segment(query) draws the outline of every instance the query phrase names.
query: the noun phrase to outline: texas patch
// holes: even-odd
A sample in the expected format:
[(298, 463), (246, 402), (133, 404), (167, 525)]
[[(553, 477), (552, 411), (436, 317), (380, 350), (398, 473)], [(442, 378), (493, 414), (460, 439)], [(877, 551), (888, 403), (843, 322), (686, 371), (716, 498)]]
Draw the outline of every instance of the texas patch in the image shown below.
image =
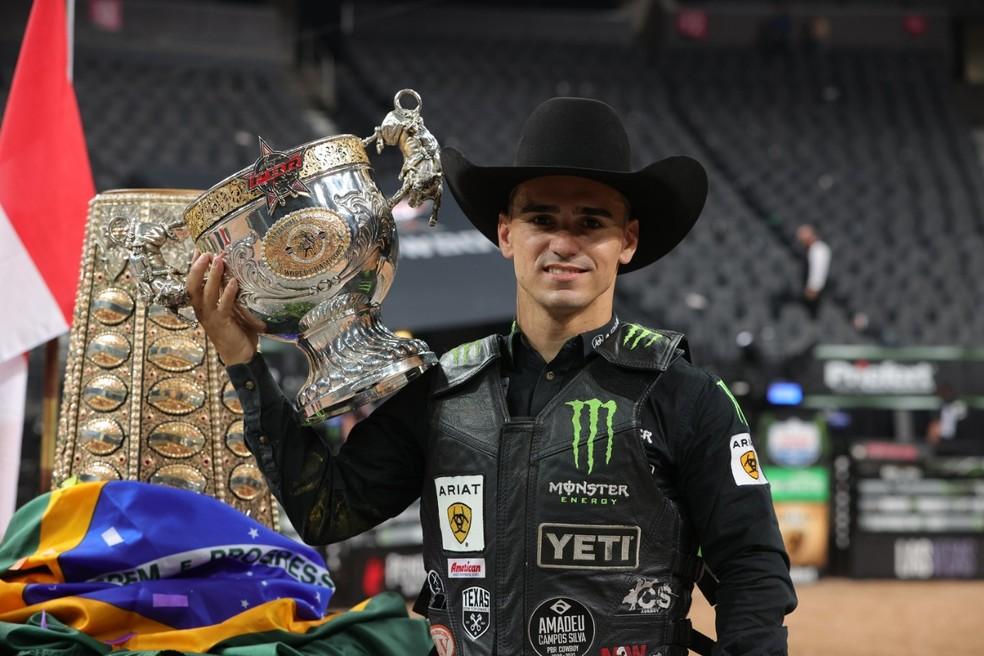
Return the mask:
[(731, 463), (731, 468), (734, 480), (737, 485), (763, 485), (768, 483), (760, 466), (760, 462), (749, 433), (741, 433), (730, 437)]

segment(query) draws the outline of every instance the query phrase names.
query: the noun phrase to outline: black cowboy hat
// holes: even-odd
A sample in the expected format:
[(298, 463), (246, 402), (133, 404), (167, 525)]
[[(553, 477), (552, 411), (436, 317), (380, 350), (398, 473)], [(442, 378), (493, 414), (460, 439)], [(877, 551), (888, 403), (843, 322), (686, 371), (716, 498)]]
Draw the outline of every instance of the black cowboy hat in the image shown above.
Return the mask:
[(687, 156), (668, 157), (637, 171), (630, 171), (630, 149), (628, 136), (617, 113), (605, 103), (593, 99), (561, 97), (548, 100), (535, 109), (524, 125), (513, 166), (483, 167), (471, 163), (456, 149), (448, 147), (441, 152), (444, 174), (451, 190), (465, 214), (478, 230), (498, 246), (498, 213), (505, 210), (511, 192), (518, 184), (533, 178), (556, 175), (576, 176), (595, 180), (620, 191), (630, 204), (632, 216), (640, 221), (640, 244), (631, 262), (620, 267), (620, 273), (636, 270), (657, 260), (674, 248), (692, 228), (702, 210), (707, 192), (707, 176), (701, 164)]

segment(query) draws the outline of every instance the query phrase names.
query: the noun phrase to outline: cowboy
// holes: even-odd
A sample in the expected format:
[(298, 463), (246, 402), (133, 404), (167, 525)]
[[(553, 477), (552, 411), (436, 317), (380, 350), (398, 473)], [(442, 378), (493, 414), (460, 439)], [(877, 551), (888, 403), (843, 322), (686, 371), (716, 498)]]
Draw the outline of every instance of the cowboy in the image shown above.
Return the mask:
[[(616, 276), (649, 265), (670, 251), (690, 231), (704, 204), (708, 184), (702, 166), (689, 157), (671, 157), (632, 173), (628, 137), (616, 112), (606, 104), (590, 99), (554, 98), (540, 105), (526, 121), (513, 166), (482, 168), (449, 147), (442, 154), (448, 185), (472, 223), (513, 261), (517, 284), (516, 316), (510, 335), (493, 335), (451, 350), (434, 368), (399, 391), (356, 426), (339, 452), (333, 455), (312, 429), (303, 427), (256, 351), (256, 334), (236, 320), (234, 282), (221, 289), (222, 260), (203, 255), (193, 266), (187, 284), (197, 316), (226, 364), (245, 410), (245, 437), (271, 487), (306, 542), (328, 544), (354, 536), (397, 514), (419, 497), (427, 582), (416, 607), (429, 617), (437, 654), (639, 654), (684, 655), (688, 649), (713, 654), (786, 654), (784, 617), (797, 604), (769, 493), (742, 410), (723, 382), (691, 364), (683, 334), (622, 321), (612, 313)], [(686, 618), (695, 581), (717, 607), (717, 646), (693, 629)]]

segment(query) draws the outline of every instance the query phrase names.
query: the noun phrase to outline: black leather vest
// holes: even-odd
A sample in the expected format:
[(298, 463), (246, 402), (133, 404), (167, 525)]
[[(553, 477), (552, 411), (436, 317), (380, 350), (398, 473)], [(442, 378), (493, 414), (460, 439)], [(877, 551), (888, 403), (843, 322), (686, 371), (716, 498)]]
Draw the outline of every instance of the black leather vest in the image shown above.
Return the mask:
[(685, 656), (690, 627), (686, 617), (700, 566), (694, 536), (680, 509), (654, 484), (642, 441), (646, 437), (639, 417), (650, 391), (673, 360), (683, 355), (682, 334), (625, 324), (596, 349), (598, 353), (535, 418), (509, 418), (499, 360), (505, 339), (494, 335), (447, 352), (431, 400), (431, 432), (421, 510), (428, 581), (424, 597), (438, 654), (576, 656), (589, 654)]

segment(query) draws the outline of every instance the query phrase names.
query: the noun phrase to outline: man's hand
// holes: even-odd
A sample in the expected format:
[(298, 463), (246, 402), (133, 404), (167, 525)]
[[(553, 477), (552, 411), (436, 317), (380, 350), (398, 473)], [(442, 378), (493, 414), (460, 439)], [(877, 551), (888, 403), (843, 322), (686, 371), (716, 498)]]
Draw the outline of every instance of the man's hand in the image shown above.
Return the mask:
[[(236, 311), (236, 297), (238, 290), (238, 283), (234, 277), (223, 288), (224, 263), (221, 255), (201, 254), (192, 265), (186, 280), (186, 288), (197, 319), (214, 345), (221, 360), (227, 366), (249, 362), (257, 351), (258, 332), (264, 328), (263, 323), (251, 316)], [(206, 269), (209, 275), (205, 281)]]

